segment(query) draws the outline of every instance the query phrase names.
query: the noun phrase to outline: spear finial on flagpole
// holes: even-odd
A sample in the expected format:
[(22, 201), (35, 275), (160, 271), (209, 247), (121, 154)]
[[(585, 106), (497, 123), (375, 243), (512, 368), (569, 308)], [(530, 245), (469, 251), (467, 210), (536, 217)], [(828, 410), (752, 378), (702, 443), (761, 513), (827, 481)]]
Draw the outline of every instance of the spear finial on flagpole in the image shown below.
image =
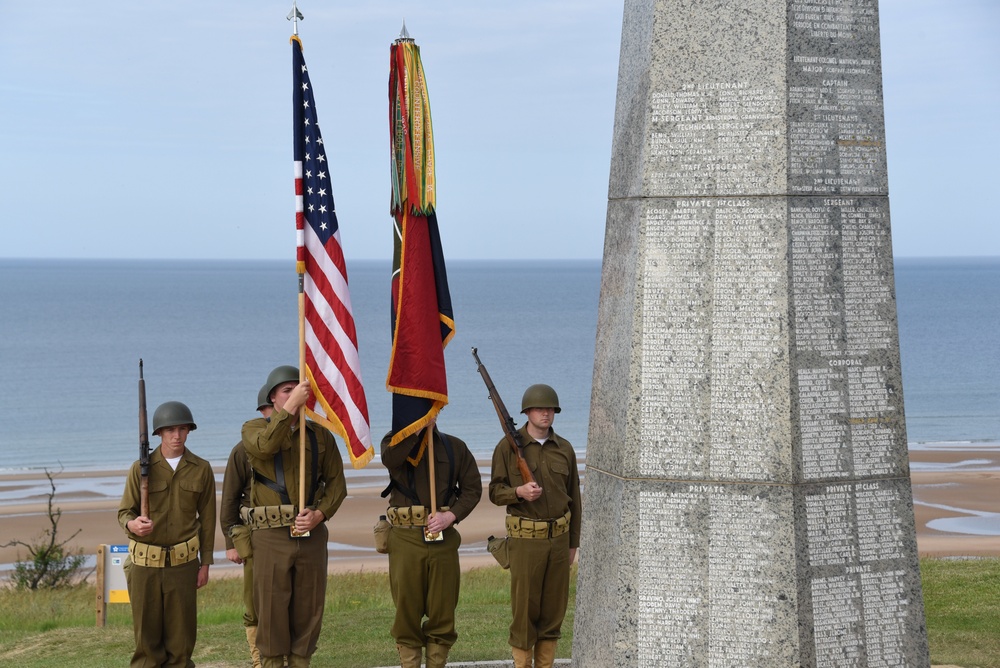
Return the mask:
[(409, 34), (406, 27), (404, 18), (402, 22), (402, 27), (396, 42), (404, 41), (408, 41), (412, 42), (413, 38)]
[(305, 18), (302, 14), (297, 8), (296, 0), (293, 0), (293, 5), (292, 9), (286, 18), (291, 21), (293, 21), (293, 36), (298, 36), (298, 21)]

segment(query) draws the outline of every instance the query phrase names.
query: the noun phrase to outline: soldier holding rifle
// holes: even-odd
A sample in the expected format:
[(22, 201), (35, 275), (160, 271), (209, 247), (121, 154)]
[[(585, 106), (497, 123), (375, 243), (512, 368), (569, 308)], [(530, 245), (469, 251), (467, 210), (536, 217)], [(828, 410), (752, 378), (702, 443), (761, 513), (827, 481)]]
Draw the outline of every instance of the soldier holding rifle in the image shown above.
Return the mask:
[[(391, 631), (396, 642), (402, 668), (420, 668), (423, 647), (426, 647), (426, 668), (444, 668), (451, 647), (457, 639), (455, 627), (455, 609), (458, 601), (460, 582), (459, 548), (462, 538), (453, 526), (470, 514), (482, 497), (482, 482), (476, 461), (462, 440), (438, 431), (435, 419), (424, 429), (390, 447), (391, 432), (381, 442), (381, 456), (392, 481), (382, 496), (389, 496), (388, 518), (391, 525), (388, 542), (390, 588), (397, 612)], [(434, 443), (421, 454), (421, 446), (430, 428)]]
[[(159, 406), (153, 414), (153, 434), (161, 437), (161, 444), (148, 458), (148, 473), (144, 477), (142, 460), (135, 462), (129, 472), (118, 514), (119, 522), (129, 537), (129, 557), (126, 561), (125, 570), (132, 609), (136, 647), (131, 662), (131, 666), (195, 666), (191, 659), (196, 640), (197, 598), (196, 590), (207, 583), (213, 558), (216, 509), (215, 477), (209, 463), (186, 448), (187, 435), (197, 428), (189, 408), (181, 402), (169, 401)], [(144, 386), (140, 384), (140, 441), (142, 445), (145, 428), (145, 405)], [(148, 441), (140, 460), (146, 459)], [(148, 503), (143, 498), (148, 487)]]
[[(320, 425), (300, 419), (300, 413), (311, 394), (309, 380), (300, 380), (299, 368), (280, 365), (267, 378), (268, 400), (275, 410), (269, 418), (257, 418), (244, 424), (242, 433), (244, 446), (254, 473), (251, 497), (252, 507), (246, 511), (246, 522), (252, 530), (254, 597), (258, 619), (256, 642), (264, 668), (282, 668), (286, 656), (290, 668), (308, 666), (320, 635), (325, 599), (328, 557), (326, 521), (332, 517), (347, 495), (342, 458), (333, 435)], [(304, 471), (300, 461), (300, 423), (305, 425), (306, 452)]]
[[(507, 508), (506, 524), (510, 567), (512, 620), (509, 637), (515, 668), (552, 668), (568, 601), (569, 571), (579, 545), (581, 521), (581, 492), (576, 456), (571, 444), (552, 430), (554, 415), (560, 411), (557, 394), (551, 386), (537, 383), (523, 392), (521, 412), (527, 416), (527, 423), (515, 432), (507, 431), (494, 450), (489, 495), (493, 503)], [(508, 415), (481, 364), (475, 357), (500, 415)]]

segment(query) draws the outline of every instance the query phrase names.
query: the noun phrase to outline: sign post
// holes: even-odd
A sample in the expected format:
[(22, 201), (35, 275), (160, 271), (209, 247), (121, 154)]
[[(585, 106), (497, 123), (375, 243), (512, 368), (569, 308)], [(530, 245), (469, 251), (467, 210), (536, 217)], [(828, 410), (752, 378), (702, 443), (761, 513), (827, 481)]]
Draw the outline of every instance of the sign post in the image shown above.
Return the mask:
[(97, 559), (96, 604), (96, 627), (106, 626), (107, 603), (126, 603), (130, 602), (123, 565), (128, 553), (128, 545), (110, 545), (102, 544), (98, 546)]

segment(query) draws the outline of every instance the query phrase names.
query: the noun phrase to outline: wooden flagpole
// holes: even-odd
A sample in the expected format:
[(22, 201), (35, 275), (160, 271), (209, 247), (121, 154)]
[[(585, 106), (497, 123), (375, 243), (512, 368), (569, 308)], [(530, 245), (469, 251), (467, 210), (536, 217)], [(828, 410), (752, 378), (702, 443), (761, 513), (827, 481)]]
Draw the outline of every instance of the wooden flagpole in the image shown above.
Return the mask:
[[(305, 266), (301, 255), (297, 257), (298, 280), (298, 318), (299, 340), (299, 382), (306, 380), (305, 317), (304, 279)], [(305, 404), (299, 408), (299, 447), (300, 451), (299, 468), (299, 512), (305, 509), (306, 499), (305, 484), (306, 478), (306, 443), (305, 420)], [(293, 34), (292, 39), (298, 41), (298, 21), (304, 17), (298, 9), (295, 0), (293, 0), (293, 7), (286, 19), (293, 21)], [(303, 232), (299, 227), (298, 232), (299, 253), (302, 253)], [(308, 536), (308, 532), (299, 535), (292, 526), (291, 536), (303, 537)], [(301, 209), (297, 213), (297, 219), (302, 215)], [(296, 197), (301, 204), (301, 196)]]
[[(433, 438), (433, 433), (434, 425), (433, 422), (425, 429), (425, 456), (428, 457), (429, 484), (431, 503), (431, 508), (428, 520), (437, 513), (436, 487), (435, 483), (436, 477)], [(430, 540), (436, 540), (440, 538), (440, 533), (435, 534), (431, 532), (425, 527), (425, 536)]]
[[(300, 451), (299, 468), (299, 511), (305, 510), (306, 501), (306, 445), (305, 404), (299, 408), (299, 447)], [(299, 338), (299, 359), (300, 383), (306, 379), (305, 324), (304, 275), (299, 273), (298, 316)]]

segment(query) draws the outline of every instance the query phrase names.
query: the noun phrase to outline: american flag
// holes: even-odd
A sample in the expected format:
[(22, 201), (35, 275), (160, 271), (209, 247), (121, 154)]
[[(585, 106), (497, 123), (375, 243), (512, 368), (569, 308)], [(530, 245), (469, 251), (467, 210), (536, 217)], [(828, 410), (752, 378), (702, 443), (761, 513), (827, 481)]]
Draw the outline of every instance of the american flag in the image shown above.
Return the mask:
[(357, 341), (346, 271), (327, 160), (318, 122), (312, 90), (299, 39), (295, 36), (292, 40), (293, 62), (294, 154), (297, 242), (297, 270), (301, 277), (304, 296), (304, 340), (307, 376), (312, 384), (313, 398), (307, 405), (307, 415), (340, 435), (347, 443), (352, 465), (361, 469), (374, 457), (367, 404), (361, 378)]

